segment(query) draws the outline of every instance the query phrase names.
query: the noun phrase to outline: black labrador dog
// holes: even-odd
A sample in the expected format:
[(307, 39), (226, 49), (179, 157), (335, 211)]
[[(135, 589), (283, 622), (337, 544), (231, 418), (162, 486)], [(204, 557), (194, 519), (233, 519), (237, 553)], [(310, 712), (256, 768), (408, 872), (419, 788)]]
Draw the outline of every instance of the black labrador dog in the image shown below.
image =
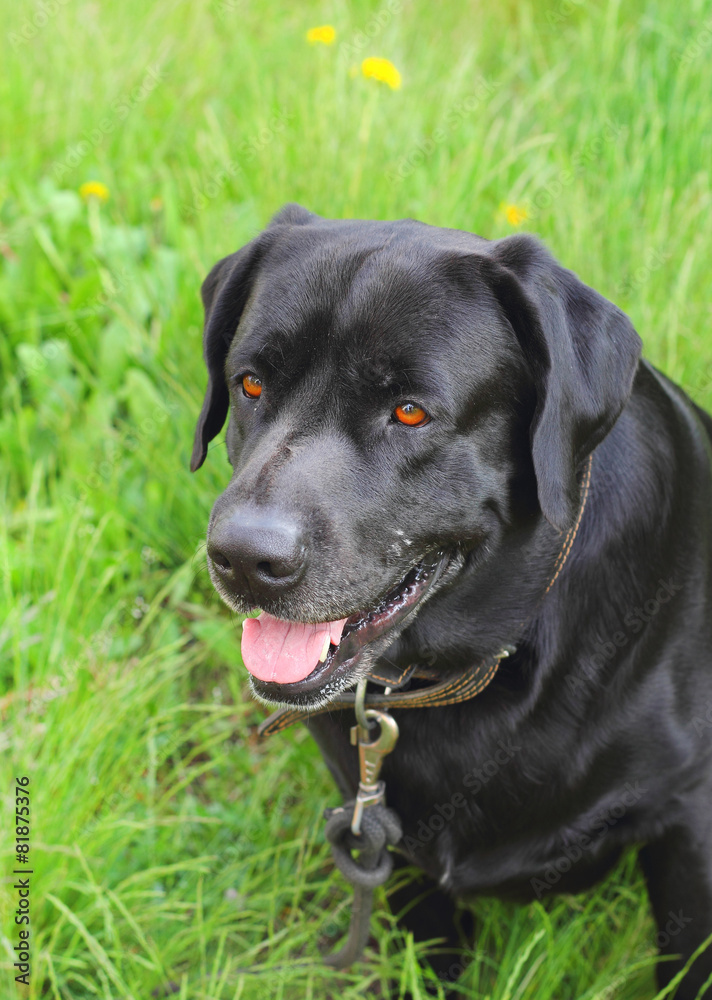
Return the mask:
[[(640, 356), (641, 341), (624, 313), (557, 263), (535, 238), (523, 233), (494, 241), (413, 221), (332, 221), (288, 204), (253, 242), (216, 264), (203, 285), (208, 388), (196, 431), (192, 468), (197, 470), (226, 419), (232, 478), (211, 512), (207, 550), (211, 578), (224, 601), (237, 612), (263, 609), (243, 630), (243, 654), (255, 695), (266, 703), (319, 709), (381, 663), (392, 669), (425, 662), (433, 675), (459, 670), (510, 648), (486, 691), (457, 705), (395, 712), (402, 736), (383, 769), (389, 801), (403, 820), (402, 856), (423, 870), (433, 891), (423, 899), (423, 884), (397, 893), (396, 905), (420, 897), (403, 920), (419, 939), (440, 937), (453, 949), (459, 943), (456, 901), (486, 894), (527, 900), (553, 892), (578, 893), (601, 878), (628, 844), (638, 844), (658, 929), (660, 983), (667, 983), (699, 949), (676, 997), (712, 997), (712, 948), (701, 948), (712, 926), (712, 419)], [(308, 723), (341, 789), (351, 798), (357, 781), (355, 752), (348, 742), (348, 712), (315, 715)], [(453, 954), (432, 958), (445, 977)]]

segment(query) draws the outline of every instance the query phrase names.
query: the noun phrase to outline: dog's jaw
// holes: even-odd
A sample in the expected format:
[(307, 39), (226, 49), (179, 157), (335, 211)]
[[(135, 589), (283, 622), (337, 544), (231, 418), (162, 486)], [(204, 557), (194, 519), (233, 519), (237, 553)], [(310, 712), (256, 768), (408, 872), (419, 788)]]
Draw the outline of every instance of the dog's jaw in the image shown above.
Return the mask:
[[(332, 647), (325, 663), (320, 665), (303, 681), (290, 684), (278, 684), (259, 680), (250, 676), (252, 694), (261, 702), (271, 707), (280, 706), (309, 710), (324, 707), (342, 692), (352, 687), (375, 667), (379, 660), (388, 660), (387, 651), (413, 621), (428, 600), (457, 576), (466, 561), (458, 550), (438, 554), (438, 559), (424, 576), (424, 581), (416, 599), (375, 634), (360, 645), (353, 641), (350, 646), (348, 633), (338, 648)], [(359, 629), (354, 627), (349, 635), (359, 638)], [(360, 615), (368, 626), (369, 615)], [(342, 647), (346, 658), (338, 656)]]

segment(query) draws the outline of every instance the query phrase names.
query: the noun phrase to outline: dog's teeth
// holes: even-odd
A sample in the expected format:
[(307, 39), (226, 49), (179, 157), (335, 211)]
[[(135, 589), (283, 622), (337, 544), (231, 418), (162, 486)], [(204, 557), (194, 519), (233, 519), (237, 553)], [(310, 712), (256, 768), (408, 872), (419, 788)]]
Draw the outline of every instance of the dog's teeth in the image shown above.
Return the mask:
[(325, 662), (328, 653), (330, 642), (330, 637), (328, 633), (325, 637), (324, 645), (321, 654), (319, 658), (319, 662)]

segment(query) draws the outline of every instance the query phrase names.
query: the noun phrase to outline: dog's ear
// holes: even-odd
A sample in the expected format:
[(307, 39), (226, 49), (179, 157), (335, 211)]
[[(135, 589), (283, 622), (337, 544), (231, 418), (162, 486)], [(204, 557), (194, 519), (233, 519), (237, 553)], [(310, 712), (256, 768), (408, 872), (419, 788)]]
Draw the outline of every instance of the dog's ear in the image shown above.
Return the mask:
[(229, 395), (225, 380), (224, 366), (228, 351), (248, 299), (260, 261), (281, 226), (306, 225), (319, 217), (293, 202), (284, 206), (272, 219), (267, 229), (247, 246), (218, 262), (212, 269), (203, 283), (201, 291), (205, 315), (203, 342), (204, 359), (208, 370), (208, 380), (205, 397), (196, 428), (190, 470), (195, 472), (205, 461), (208, 444), (221, 430), (229, 409)]
[(203, 343), (203, 353), (208, 372), (208, 381), (203, 405), (197, 422), (190, 468), (194, 472), (203, 464), (209, 443), (221, 430), (229, 409), (229, 395), (225, 380), (224, 366), (228, 351), (250, 292), (252, 281), (260, 254), (259, 238), (237, 252), (222, 259), (213, 267), (201, 286), (201, 294), (205, 313)]
[(270, 227), (277, 225), (305, 225), (320, 217), (306, 209), (297, 203), (286, 203), (272, 218), (270, 222)]
[(530, 433), (531, 446), (539, 503), (544, 516), (560, 532), (568, 528), (575, 518), (580, 498), (576, 475), (582, 463), (611, 429), (629, 398), (642, 347), (639, 336), (624, 313), (598, 293), (581, 282), (574, 273), (562, 267), (533, 236), (519, 234), (493, 242), (479, 252), (485, 255), (485, 274), (519, 342), (532, 373), (537, 400)]

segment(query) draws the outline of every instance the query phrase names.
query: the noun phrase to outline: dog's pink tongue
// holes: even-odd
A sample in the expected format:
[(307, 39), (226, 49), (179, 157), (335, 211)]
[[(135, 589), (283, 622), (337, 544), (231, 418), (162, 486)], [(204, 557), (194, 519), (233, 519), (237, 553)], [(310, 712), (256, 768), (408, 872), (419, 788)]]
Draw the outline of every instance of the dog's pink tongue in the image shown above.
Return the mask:
[(327, 639), (335, 645), (339, 644), (346, 618), (339, 621), (313, 624), (307, 624), (283, 621), (262, 612), (257, 618), (249, 618), (244, 621), (241, 648), (244, 663), (250, 673), (260, 680), (285, 684), (303, 680), (315, 669), (320, 661)]

